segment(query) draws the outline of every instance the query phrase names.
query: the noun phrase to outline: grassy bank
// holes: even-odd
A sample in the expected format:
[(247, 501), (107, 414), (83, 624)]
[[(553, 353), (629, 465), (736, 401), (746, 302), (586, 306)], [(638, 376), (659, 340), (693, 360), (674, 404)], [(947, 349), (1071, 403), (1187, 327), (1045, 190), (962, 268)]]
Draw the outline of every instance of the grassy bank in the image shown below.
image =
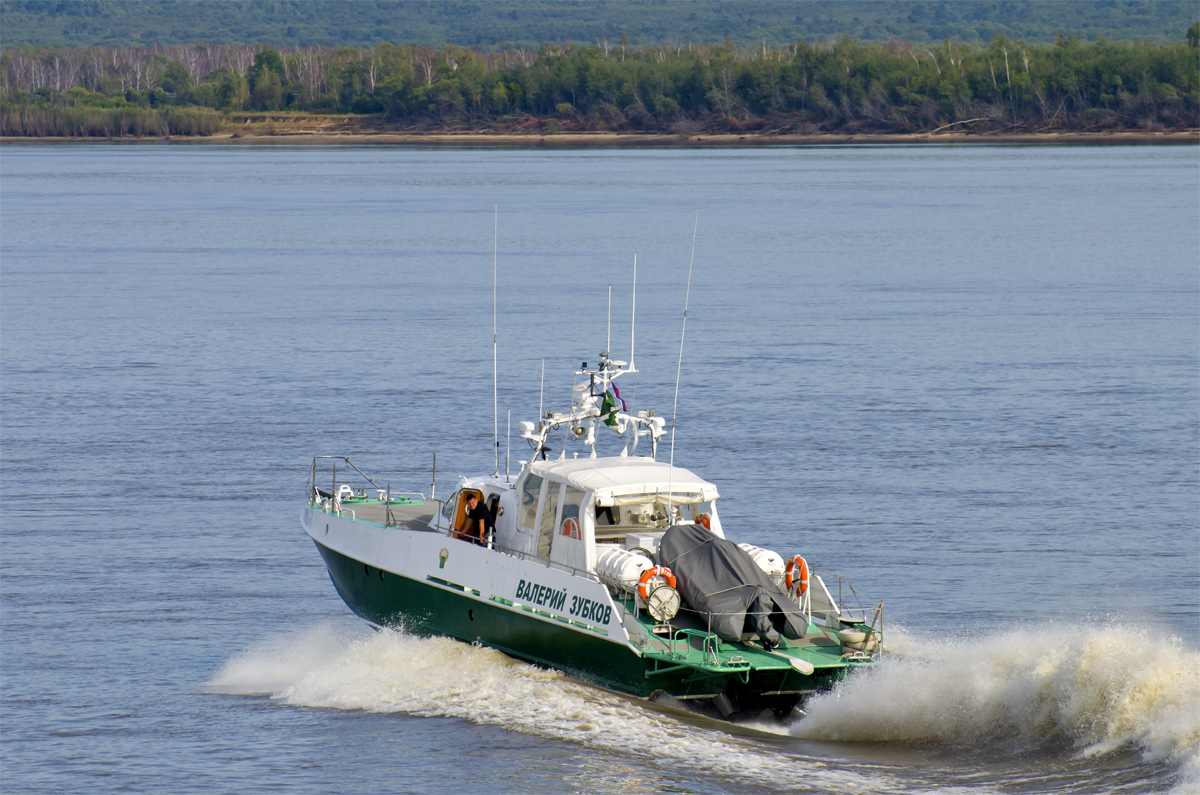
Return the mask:
[(0, 136), (13, 137), (98, 138), (130, 137), (134, 138), (213, 135), (221, 130), (221, 117), (217, 112), (205, 109), (183, 108), (146, 109), (137, 107), (103, 108), (82, 106), (64, 107), (29, 105), (0, 106)]

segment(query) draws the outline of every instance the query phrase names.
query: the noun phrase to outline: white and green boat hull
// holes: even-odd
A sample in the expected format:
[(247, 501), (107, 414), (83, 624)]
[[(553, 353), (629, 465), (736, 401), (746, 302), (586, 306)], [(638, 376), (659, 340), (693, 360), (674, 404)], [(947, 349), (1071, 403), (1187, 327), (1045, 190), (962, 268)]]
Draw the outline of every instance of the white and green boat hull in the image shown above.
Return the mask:
[(849, 669), (871, 661), (849, 654), (814, 623), (805, 641), (787, 641), (771, 653), (751, 644), (725, 642), (701, 629), (679, 625), (669, 633), (654, 632), (654, 622), (629, 599), (622, 599), (596, 578), (563, 569), (539, 558), (509, 554), (453, 538), (423, 522), (422, 511), (431, 516), (434, 504), (402, 506), (405, 516), (394, 527), (366, 518), (379, 503), (369, 501), (335, 512), (315, 501), (302, 510), (302, 526), (318, 547), (334, 585), (349, 608), (373, 625), (399, 628), (415, 634), (446, 636), (492, 647), (521, 660), (559, 670), (580, 680), (643, 698), (662, 693), (681, 699), (709, 699), (723, 696), (743, 712), (768, 707), (784, 715), (807, 693), (828, 688)]

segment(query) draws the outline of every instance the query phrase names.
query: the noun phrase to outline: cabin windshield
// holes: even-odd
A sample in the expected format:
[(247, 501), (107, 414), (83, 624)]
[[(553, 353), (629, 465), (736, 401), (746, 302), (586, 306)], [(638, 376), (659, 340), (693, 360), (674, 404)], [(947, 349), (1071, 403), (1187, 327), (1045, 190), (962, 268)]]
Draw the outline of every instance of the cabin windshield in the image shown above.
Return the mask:
[[(668, 499), (667, 495), (643, 494), (635, 499), (627, 495), (620, 498), (620, 504), (596, 505), (594, 515), (595, 540), (600, 544), (625, 544), (627, 534), (663, 533), (673, 522), (691, 523), (699, 521), (701, 516), (711, 517), (713, 513), (713, 501), (700, 501), (681, 503), (677, 494)], [(600, 502), (615, 502), (610, 500), (596, 500)], [(676, 518), (672, 520), (672, 511)]]

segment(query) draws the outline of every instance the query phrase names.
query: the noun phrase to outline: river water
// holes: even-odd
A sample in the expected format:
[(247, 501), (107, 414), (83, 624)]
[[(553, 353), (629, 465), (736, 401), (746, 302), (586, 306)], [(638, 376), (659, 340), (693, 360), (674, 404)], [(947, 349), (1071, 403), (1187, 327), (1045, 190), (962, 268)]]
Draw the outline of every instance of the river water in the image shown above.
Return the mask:
[[(361, 793), (1200, 792), (1200, 158), (1195, 147), (886, 147), (620, 151), (99, 145), (5, 145), (0, 152), (0, 529), (3, 788), (6, 793), (251, 792)], [(673, 460), (718, 484), (726, 533), (848, 576), (866, 602), (884, 600), (889, 662), (808, 703), (808, 716), (793, 726), (723, 724), (593, 689), (482, 648), (368, 629), (341, 604), (297, 519), (312, 455), (341, 453), (398, 490), (425, 490), (435, 451), (442, 494), (461, 475), (493, 470), (492, 285), (495, 250), (500, 451), (508, 425), (566, 405), (571, 370), (610, 344), (615, 357), (628, 359), (636, 255), (636, 405), (671, 417), (679, 378)], [(513, 443), (511, 471), (529, 450)]]

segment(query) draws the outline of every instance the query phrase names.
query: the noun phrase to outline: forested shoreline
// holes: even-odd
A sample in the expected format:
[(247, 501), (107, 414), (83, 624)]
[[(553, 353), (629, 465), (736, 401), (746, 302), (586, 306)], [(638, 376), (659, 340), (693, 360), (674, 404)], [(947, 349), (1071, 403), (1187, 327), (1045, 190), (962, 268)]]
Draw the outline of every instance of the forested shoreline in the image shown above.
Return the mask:
[(583, 45), (567, 41), (486, 51), (447, 45), (439, 47), (385, 44), (370, 48), (185, 45), (124, 48), (25, 48), (0, 51), (0, 136), (91, 138), (213, 135), (236, 113), (355, 114), (360, 129), (418, 133), (451, 132), (516, 133), (620, 132), (682, 135), (740, 133), (767, 135), (909, 134), (947, 130), (1012, 134), (1020, 133), (1179, 130), (1200, 127), (1200, 23), (1194, 23), (1175, 45), (1080, 40), (1060, 35), (1054, 44), (1033, 44), (998, 36), (985, 48), (947, 40), (932, 46), (896, 38), (883, 44), (856, 42), (848, 38), (814, 45), (801, 40), (786, 46), (681, 43), (634, 46), (624, 39)]

